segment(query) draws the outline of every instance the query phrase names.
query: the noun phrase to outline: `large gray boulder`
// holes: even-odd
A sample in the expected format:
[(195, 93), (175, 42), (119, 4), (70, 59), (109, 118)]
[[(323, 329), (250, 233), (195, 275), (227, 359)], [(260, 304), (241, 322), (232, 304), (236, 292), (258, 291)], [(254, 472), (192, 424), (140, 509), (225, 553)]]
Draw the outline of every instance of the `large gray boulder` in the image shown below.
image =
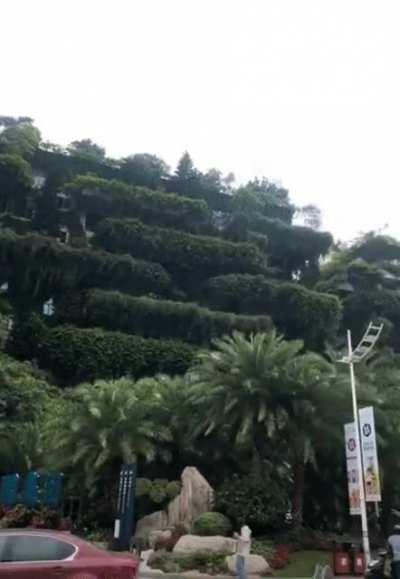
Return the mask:
[(193, 553), (199, 551), (210, 551), (231, 554), (235, 552), (236, 548), (236, 541), (233, 539), (220, 536), (215, 536), (207, 537), (192, 535), (183, 535), (172, 550), (177, 553)]
[(189, 531), (194, 521), (200, 514), (211, 511), (213, 509), (215, 494), (212, 488), (206, 480), (195, 467), (186, 467), (181, 475), (182, 486), (180, 494), (168, 504), (168, 526), (173, 527), (182, 526)]
[[(247, 575), (257, 575), (261, 576), (265, 575), (272, 574), (271, 569), (267, 561), (260, 555), (251, 554), (245, 557), (245, 568)], [(236, 570), (236, 555), (231, 555), (226, 558), (227, 567), (230, 573), (235, 574)]]
[(150, 535), (156, 531), (162, 531), (166, 529), (168, 525), (168, 519), (167, 515), (165, 511), (158, 511), (144, 517), (137, 522), (135, 534), (135, 541), (142, 545), (146, 545), (149, 543), (149, 539)]

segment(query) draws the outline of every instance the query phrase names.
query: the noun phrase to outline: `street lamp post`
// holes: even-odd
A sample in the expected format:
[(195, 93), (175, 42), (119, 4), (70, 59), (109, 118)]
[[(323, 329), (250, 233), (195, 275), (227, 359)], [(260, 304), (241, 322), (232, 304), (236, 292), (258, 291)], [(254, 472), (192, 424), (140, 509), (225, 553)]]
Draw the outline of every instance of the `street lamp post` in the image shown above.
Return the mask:
[(357, 347), (353, 351), (352, 344), (352, 338), (350, 329), (347, 332), (348, 355), (342, 358), (340, 362), (348, 364), (349, 368), (355, 430), (355, 435), (357, 451), (357, 465), (359, 485), (362, 535), (364, 553), (367, 564), (370, 562), (370, 551), (366, 505), (363, 466), (362, 462), (361, 441), (355, 376), (354, 369), (354, 364), (364, 359), (373, 349), (380, 335), (383, 328), (383, 324), (377, 325), (370, 323), (363, 337)]

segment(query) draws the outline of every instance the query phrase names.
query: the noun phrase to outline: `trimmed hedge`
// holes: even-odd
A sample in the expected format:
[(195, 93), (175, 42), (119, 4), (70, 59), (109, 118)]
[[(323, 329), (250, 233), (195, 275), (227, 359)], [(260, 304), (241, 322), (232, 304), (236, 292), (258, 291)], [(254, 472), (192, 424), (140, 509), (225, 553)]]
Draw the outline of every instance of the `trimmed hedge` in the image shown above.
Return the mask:
[(196, 285), (199, 281), (215, 275), (227, 273), (261, 273), (266, 267), (265, 258), (258, 248), (250, 243), (235, 243), (219, 238), (193, 235), (174, 230), (146, 226), (138, 220), (129, 220), (107, 219), (100, 224), (95, 237), (95, 244), (110, 252), (127, 252), (134, 256), (160, 263), (184, 285)]
[(74, 196), (78, 209), (88, 213), (88, 219), (92, 221), (91, 226), (95, 225), (98, 221), (111, 216), (116, 217), (130, 217), (139, 218), (146, 223), (192, 231), (199, 231), (211, 225), (211, 213), (205, 201), (187, 198), (171, 193), (167, 193), (142, 187), (134, 187), (120, 181), (103, 179), (92, 175), (79, 175), (73, 181), (65, 186), (65, 190)]
[(341, 316), (341, 305), (339, 299), (333, 295), (316, 292), (294, 283), (280, 283), (266, 279), (263, 275), (226, 275), (210, 279), (203, 287), (203, 299), (213, 309), (225, 309), (232, 312), (253, 315), (269, 315), (276, 326), (289, 339), (302, 338), (307, 347), (320, 349), (323, 345), (324, 341), (333, 336), (339, 327)]
[(8, 281), (11, 295), (28, 295), (44, 300), (63, 292), (81, 288), (100, 287), (110, 289), (117, 289), (134, 294), (150, 293), (165, 294), (170, 288), (170, 278), (161, 265), (136, 260), (127, 255), (114, 255), (88, 249), (76, 249), (49, 238), (34, 234), (19, 236), (9, 230), (0, 231), (0, 267), (2, 271), (1, 281)]
[(269, 239), (266, 248), (272, 265), (277, 266), (288, 272), (292, 272), (305, 267), (308, 262), (317, 262), (320, 257), (327, 254), (333, 242), (332, 235), (328, 232), (317, 231), (308, 227), (293, 225), (285, 223), (279, 219), (272, 219), (259, 214), (251, 216), (243, 214), (235, 214), (226, 229), (226, 233), (234, 239), (253, 236), (255, 231)]
[(116, 379), (125, 375), (132, 375), (135, 379), (160, 373), (175, 375), (184, 373), (189, 367), (196, 351), (186, 343), (170, 340), (147, 339), (118, 332), (110, 332), (99, 329), (83, 329), (68, 325), (48, 327), (35, 316), (24, 322), (16, 323), (12, 333), (8, 348), (10, 353), (18, 357), (27, 357), (37, 360), (40, 367), (51, 372), (61, 384), (72, 384), (99, 379)]
[(14, 231), (18, 234), (22, 235), (26, 234), (32, 230), (32, 221), (27, 218), (14, 215), (10, 213), (4, 213), (0, 215), (0, 224), (2, 228), (8, 228)]
[(205, 536), (230, 536), (232, 532), (232, 525), (229, 519), (224, 514), (216, 512), (205, 512), (200, 515), (193, 521), (192, 532), (194, 535)]
[(305, 265), (307, 261), (314, 261), (327, 254), (333, 242), (332, 235), (328, 232), (320, 232), (308, 227), (292, 225), (287, 224), (277, 219), (271, 219), (260, 217), (256, 221), (254, 229), (268, 237), (268, 250), (273, 264), (282, 265), (288, 271), (292, 271)]
[(269, 330), (272, 325), (270, 318), (266, 316), (246, 316), (208, 310), (193, 303), (187, 303), (153, 299), (146, 297), (135, 297), (117, 292), (109, 292), (94, 289), (79, 297), (76, 301), (68, 297), (56, 309), (58, 319), (62, 322), (72, 323), (89, 327), (98, 326), (111, 330), (117, 330), (132, 334), (139, 334), (146, 337), (165, 337), (176, 338), (196, 344), (208, 344), (215, 337), (230, 333), (235, 329), (246, 333)]

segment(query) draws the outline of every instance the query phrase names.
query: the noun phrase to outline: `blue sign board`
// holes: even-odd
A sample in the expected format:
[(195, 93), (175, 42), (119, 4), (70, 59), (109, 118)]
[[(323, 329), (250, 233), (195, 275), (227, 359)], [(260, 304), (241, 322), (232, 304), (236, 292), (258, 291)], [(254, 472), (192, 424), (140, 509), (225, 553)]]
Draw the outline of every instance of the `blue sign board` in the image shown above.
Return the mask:
[(21, 503), (32, 508), (40, 504), (48, 506), (49, 508), (56, 509), (60, 506), (62, 500), (63, 474), (59, 473), (41, 475), (31, 471), (22, 478), (17, 474), (7, 475), (0, 477), (0, 505), (9, 506), (13, 506), (18, 503)]
[(44, 484), (42, 500), (43, 504), (51, 508), (56, 508), (60, 504), (62, 496), (62, 492), (63, 474), (59, 473), (53, 473), (46, 475)]
[(117, 550), (129, 550), (131, 540), (133, 532), (134, 510), (136, 475), (137, 470), (136, 463), (122, 466), (120, 473), (118, 501), (117, 506), (117, 517), (115, 521), (115, 528), (114, 533), (115, 545)]
[(1, 477), (0, 482), (0, 504), (7, 506), (13, 506), (17, 503), (19, 480), (19, 474), (12, 474)]
[(27, 506), (33, 508), (38, 504), (39, 500), (38, 484), (39, 478), (39, 474), (33, 471), (28, 473), (25, 477), (23, 485), (22, 496), (22, 502)]

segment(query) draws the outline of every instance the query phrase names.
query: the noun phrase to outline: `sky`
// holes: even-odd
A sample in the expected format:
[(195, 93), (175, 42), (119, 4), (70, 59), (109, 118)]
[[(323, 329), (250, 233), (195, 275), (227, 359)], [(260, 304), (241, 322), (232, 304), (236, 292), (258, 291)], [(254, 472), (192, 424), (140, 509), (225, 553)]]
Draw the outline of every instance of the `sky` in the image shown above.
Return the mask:
[(400, 2), (396, 0), (1, 0), (0, 13), (0, 114), (33, 117), (44, 139), (64, 145), (76, 139), (89, 138), (106, 147), (108, 156), (119, 157), (141, 152), (157, 153), (174, 169), (181, 154), (187, 149), (200, 170), (216, 167), (224, 173), (233, 171), (239, 183), (256, 176), (265, 176), (287, 187), (296, 205), (317, 204), (323, 212), (323, 226), (341, 240), (348, 240), (365, 231), (381, 229), (400, 238), (399, 194), (400, 190), (399, 150), (400, 130)]

